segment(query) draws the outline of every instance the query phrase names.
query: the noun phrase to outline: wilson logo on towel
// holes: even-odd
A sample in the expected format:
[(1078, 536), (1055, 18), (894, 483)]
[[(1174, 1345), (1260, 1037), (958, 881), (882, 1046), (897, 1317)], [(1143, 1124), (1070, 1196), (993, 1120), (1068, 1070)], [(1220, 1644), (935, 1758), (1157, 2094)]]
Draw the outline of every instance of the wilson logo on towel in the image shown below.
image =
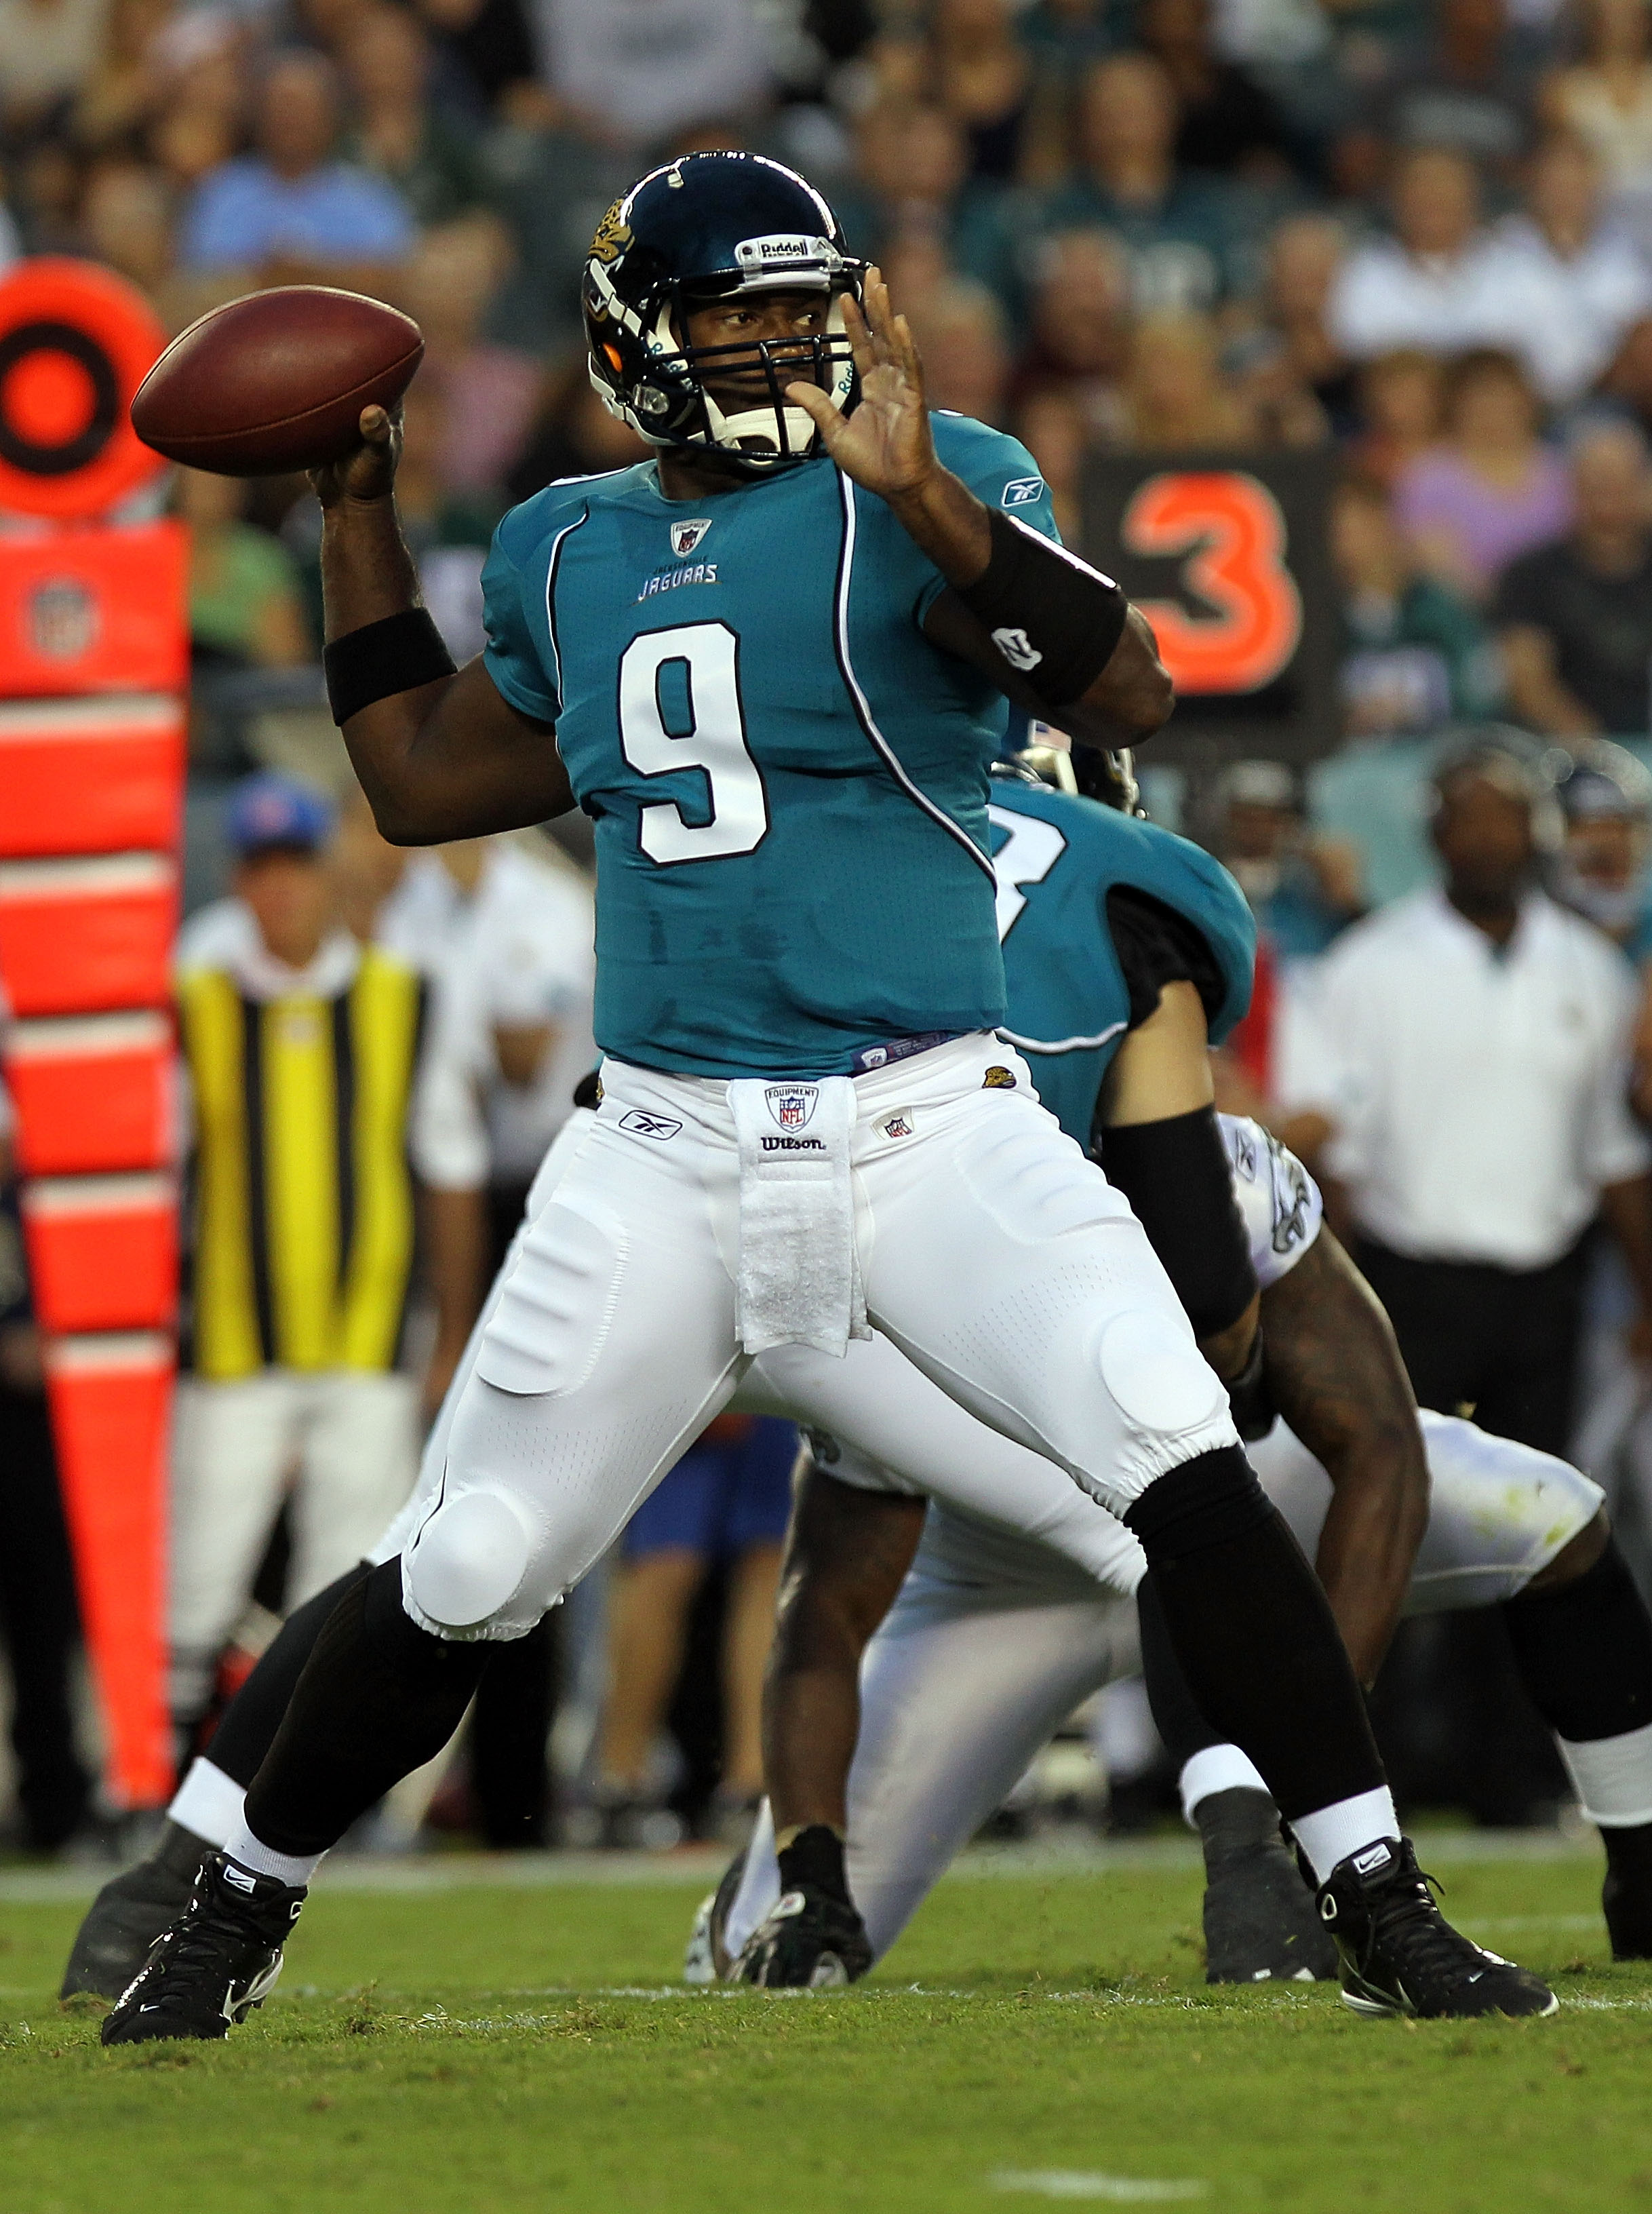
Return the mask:
[(783, 1131), (796, 1131), (806, 1128), (811, 1120), (819, 1099), (819, 1088), (812, 1085), (796, 1086), (771, 1086), (765, 1088), (765, 1098), (771, 1116)]

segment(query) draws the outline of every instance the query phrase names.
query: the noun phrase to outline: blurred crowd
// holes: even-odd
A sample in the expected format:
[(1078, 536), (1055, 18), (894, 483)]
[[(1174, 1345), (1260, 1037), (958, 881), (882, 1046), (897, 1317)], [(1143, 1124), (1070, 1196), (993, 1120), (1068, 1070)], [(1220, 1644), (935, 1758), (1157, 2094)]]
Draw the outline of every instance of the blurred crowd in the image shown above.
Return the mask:
[[(1082, 543), (1090, 458), (1319, 453), (1329, 464), (1328, 559), (1338, 612), (1336, 694), (1310, 773), (1266, 755), (1146, 774), (1153, 812), (1222, 854), (1262, 927), (1256, 1007), (1222, 1061), (1226, 1098), (1283, 1128), (1328, 1180), (1339, 1223), (1355, 1242), (1406, 1244), (1337, 996), (1390, 898), (1457, 867), (1441, 824), (1464, 802), (1429, 780), (1451, 733), (1497, 725), (1488, 867), (1513, 887), (1505, 932), (1472, 920), (1464, 989), (1503, 990), (1533, 944), (1529, 886), (1616, 944), (1623, 1004), (1606, 1047), (1635, 1114), (1608, 1145), (1554, 1067), (1556, 1208), (1524, 1243), (1465, 1232), (1439, 1262), (1536, 1277), (1564, 1264), (1588, 1389), (1542, 1419), (1652, 1517), (1652, 1452), (1641, 1372), (1619, 1356), (1652, 1297), (1628, 1210), (1615, 1249), (1591, 1226), (1643, 1171), (1635, 1116), (1652, 1116), (1652, 0), (0, 0), (0, 257), (66, 253), (102, 260), (143, 289), (169, 332), (254, 286), (320, 280), (376, 293), (418, 317), (428, 352), (406, 403), (400, 505), (428, 605), (460, 661), (481, 646), (481, 564), (498, 517), (553, 477), (621, 465), (645, 451), (590, 389), (577, 311), (580, 266), (602, 211), (652, 160), (696, 148), (755, 148), (802, 168), (838, 207), (852, 248), (881, 262), (923, 346), (932, 400), (1016, 432), (1052, 486), (1063, 529)], [(216, 1250), (198, 1198), (191, 1221), (194, 1342), (180, 1404), (177, 1483), (199, 1544), (176, 1571), (174, 1694), (180, 1748), (199, 1742), (260, 1636), (355, 1553), (397, 1491), (540, 1158), (590, 1065), (588, 851), (575, 829), (405, 857), (379, 841), (332, 736), (320, 682), (319, 512), (302, 478), (243, 483), (180, 470), (160, 493), (191, 526), (192, 762), (183, 984), (198, 1191), (211, 1161), (212, 993), (254, 1030), (298, 1000), (391, 1007), (402, 976), (423, 1011), (394, 1137), (419, 1223), (374, 1353), (338, 1390), (265, 1298), (252, 1353), (202, 1352), (200, 1272)], [(667, 1844), (690, 1830), (737, 1829), (759, 1785), (755, 1707), (796, 1439), (783, 1425), (722, 1427), (631, 1527), (605, 1577), (525, 1647), (445, 1775), (417, 1779), (379, 1819), (386, 1843), (445, 1826), (492, 1844)], [(82, 1829), (89, 1758), (68, 1753), (74, 1621), (14, 1227), (0, 1207), (0, 1453), (37, 1568), (0, 1582), (0, 1628), (12, 1652), (19, 1836), (49, 1850)], [(1094, 1722), (1124, 1807), (1153, 1750), (1125, 1692)], [(1533, 1755), (1520, 1808), (1543, 1795)]]
[[(149, 293), (170, 330), (250, 286), (318, 278), (382, 294), (422, 321), (430, 349), (409, 407), (405, 497), (431, 606), (461, 654), (478, 642), (479, 558), (501, 508), (557, 474), (622, 462), (637, 449), (588, 390), (580, 358), (576, 288), (582, 254), (602, 209), (651, 158), (694, 147), (753, 146), (798, 164), (837, 202), (853, 247), (882, 262), (922, 340), (934, 399), (1019, 432), (1077, 535), (1087, 455), (1327, 450), (1339, 464), (1333, 556), (1343, 612), (1342, 731), (1358, 737), (1425, 731), (1497, 709), (1535, 731), (1643, 733), (1649, 729), (1645, 434), (1652, 424), (1652, 16), (1643, 0), (6, 0), (0, 7), (0, 151), (6, 252), (83, 254), (111, 263)], [(314, 513), (300, 482), (186, 482), (174, 496), (198, 530), (194, 625), (202, 665), (282, 669), (315, 657)]]

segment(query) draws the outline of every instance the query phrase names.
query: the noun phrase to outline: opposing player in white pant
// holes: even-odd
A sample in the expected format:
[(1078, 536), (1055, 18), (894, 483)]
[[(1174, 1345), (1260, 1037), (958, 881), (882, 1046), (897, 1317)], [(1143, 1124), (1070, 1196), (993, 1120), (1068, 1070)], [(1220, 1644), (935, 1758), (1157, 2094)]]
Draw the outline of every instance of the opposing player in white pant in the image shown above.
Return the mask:
[[(1051, 1472), (1041, 1485), (1052, 1522), (1045, 1542), (1033, 1542), (938, 1500), (930, 1504), (915, 1560), (861, 1665), (859, 1734), (847, 1787), (848, 1876), (875, 1956), (887, 1951), (952, 1857), (997, 1807), (1052, 1732), (1092, 1691), (1143, 1665), (1135, 1604), (1147, 1563), (1126, 1531), (1097, 1532), (1106, 1557), (1092, 1581), (1073, 1565), (1083, 1543), (1072, 1526), (1100, 1520)], [(1588, 1610), (1585, 1586), (1606, 1544), (1601, 1489), (1570, 1465), (1452, 1417), (1420, 1414), (1430, 1482), (1429, 1519), (1405, 1592), (1406, 1615), (1512, 1603), (1528, 1593), (1561, 1596), (1568, 1612)], [(1345, 1260), (1324, 1269), (1318, 1190), (1254, 1126), (1224, 1118), (1262, 1289), (1263, 1328), (1277, 1377), (1294, 1379), (1292, 1310), (1329, 1307), (1349, 1373), (1358, 1374), (1359, 1307), (1345, 1302)], [(1205, 1909), (1211, 1981), (1331, 1974), (1333, 1957), (1307, 1915), (1308, 1895), (1288, 1868), (1283, 1892), (1271, 1881), (1283, 1862), (1234, 1870), (1218, 1851)], [(689, 1952), (691, 1981), (732, 1974), (782, 1898), (772, 1820), (765, 1808), (751, 1846), (701, 1911)], [(1652, 1818), (1652, 1730), (1560, 1745), (1586, 1808), (1610, 1841)], [(1259, 1479), (1310, 1557), (1318, 1549), (1333, 1489), (1326, 1468), (1282, 1420), (1249, 1449)], [(885, 1494), (894, 1526), (923, 1509), (901, 1499), (901, 1475), (828, 1441), (807, 1480), (795, 1539), (824, 1575), (832, 1548), (832, 1495), (838, 1486)], [(1183, 1800), (1191, 1821), (1213, 1800), (1239, 1793), (1260, 1804), (1227, 1807), (1219, 1844), (1231, 1855), (1236, 1820), (1259, 1840), (1277, 1838), (1277, 1814), (1251, 1763), (1208, 1733), (1182, 1766)], [(1645, 1885), (1608, 1896), (1608, 1921), (1618, 1957), (1643, 1957), (1652, 1942)], [(1394, 1411), (1375, 1394), (1344, 1419), (1377, 1429)], [(844, 1590), (867, 1591), (863, 1564), (844, 1563)], [(1584, 1643), (1571, 1673), (1586, 1680), (1592, 1657)], [(977, 1438), (978, 1457), (997, 1459), (1000, 1444)], [(1602, 1698), (1617, 1702), (1622, 1687), (1601, 1685)], [(1274, 1195), (1289, 1194), (1288, 1224)]]

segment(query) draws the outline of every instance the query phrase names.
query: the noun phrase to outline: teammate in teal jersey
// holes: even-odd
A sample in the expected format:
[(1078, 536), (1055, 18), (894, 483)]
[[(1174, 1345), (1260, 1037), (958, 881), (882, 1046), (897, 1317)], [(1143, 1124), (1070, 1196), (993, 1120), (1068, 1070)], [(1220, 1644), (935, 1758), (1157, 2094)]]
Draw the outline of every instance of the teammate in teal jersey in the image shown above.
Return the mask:
[[(407, 844), (513, 828), (578, 803), (597, 820), (600, 1109), (503, 1272), (448, 1425), (440, 1481), (402, 1550), (343, 1597), (308, 1659), (229, 1843), (102, 2027), (106, 2042), (223, 2035), (268, 1989), (319, 1857), (387, 1787), (447, 1741), (494, 1642), (523, 1636), (603, 1552), (631, 1510), (771, 1347), (840, 1357), (875, 1326), (954, 1402), (1036, 1447), (1131, 1527), (1162, 1579), (1173, 1642), (1201, 1705), (1265, 1776), (1337, 1913), (1389, 1979), (1444, 1973), (1447, 2011), (1548, 2012), (1552, 1994), (1462, 1941), (1438, 1917), (1399, 1829), (1360, 1696), (1323, 1594), (1245, 1460), (1223, 1391), (1131, 1209), (1036, 1101), (1025, 1063), (991, 1034), (1003, 1003), (984, 811), (1003, 694), (1102, 749), (1149, 735), (1171, 704), (1149, 630), (1113, 583), (1022, 520), (1045, 496), (1021, 450), (984, 428), (930, 416), (911, 336), (811, 187), (761, 156), (701, 154), (664, 165), (603, 219), (585, 272), (592, 375), (606, 400), (660, 450), (645, 470), (552, 490), (502, 525), (487, 575), (488, 653), (455, 673), (424, 611), (393, 506), (396, 427), (369, 408), (357, 452), (318, 473), (332, 710), (385, 835)], [(842, 1887), (842, 1841), (825, 1827), (782, 1845)]]
[(1124, 962), (1155, 927), (1191, 931), (1196, 962), (1215, 1002), (1205, 1008), (1210, 1043), (1222, 1043), (1249, 1006), (1255, 951), (1255, 927), (1247, 903), (1229, 873), (1202, 848), (1135, 815), (1044, 783), (1031, 771), (1000, 763), (988, 806), (997, 893), (997, 918), (1006, 973), (1008, 1013), (998, 1031), (1027, 1056), (1040, 1099), (1079, 1144), (1092, 1143), (1103, 1081), (1127, 1031), (1143, 1017), (1139, 984), (1133, 993)]

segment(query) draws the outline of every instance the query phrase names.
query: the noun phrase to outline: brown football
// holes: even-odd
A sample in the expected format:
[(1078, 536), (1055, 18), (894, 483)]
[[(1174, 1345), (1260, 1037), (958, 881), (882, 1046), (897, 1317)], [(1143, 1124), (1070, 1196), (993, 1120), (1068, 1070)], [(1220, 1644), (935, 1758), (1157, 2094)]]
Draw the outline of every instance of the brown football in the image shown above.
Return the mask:
[(381, 302), (342, 290), (306, 285), (272, 289), (236, 300), (201, 317), (173, 342), (145, 377), (131, 404), (132, 425), (142, 441), (169, 459), (206, 471), (234, 476), (277, 475), (342, 459), (357, 441), (360, 411), (369, 404), (393, 405), (408, 386), (424, 350), (422, 334), (412, 319)]

